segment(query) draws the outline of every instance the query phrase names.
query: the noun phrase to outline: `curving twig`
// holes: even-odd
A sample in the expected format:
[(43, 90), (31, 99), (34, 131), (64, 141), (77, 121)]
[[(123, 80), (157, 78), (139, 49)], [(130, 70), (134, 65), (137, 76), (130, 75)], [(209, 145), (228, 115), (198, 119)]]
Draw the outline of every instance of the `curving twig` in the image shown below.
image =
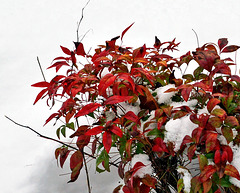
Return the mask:
[[(32, 128), (28, 126), (26, 126), (16, 122), (7, 116), (5, 115), (6, 118), (15, 124), (21, 127), (27, 128), (28, 129), (32, 131), (38, 135), (40, 137), (46, 139), (51, 140), (66, 146), (75, 150), (78, 151), (79, 149), (73, 146), (69, 145), (68, 144), (56, 139), (43, 135), (38, 132)], [(92, 158), (96, 159), (96, 157), (86, 152), (84, 152), (84, 154)], [(118, 165), (112, 162), (109, 162), (109, 164), (118, 168)]]
[(84, 7), (82, 9), (82, 14), (80, 19), (78, 23), (77, 30), (77, 42), (79, 42), (79, 31), (80, 25), (83, 19), (84, 14), (83, 16), (83, 14), (84, 10), (89, 3), (91, 1), (89, 0), (88, 1)]

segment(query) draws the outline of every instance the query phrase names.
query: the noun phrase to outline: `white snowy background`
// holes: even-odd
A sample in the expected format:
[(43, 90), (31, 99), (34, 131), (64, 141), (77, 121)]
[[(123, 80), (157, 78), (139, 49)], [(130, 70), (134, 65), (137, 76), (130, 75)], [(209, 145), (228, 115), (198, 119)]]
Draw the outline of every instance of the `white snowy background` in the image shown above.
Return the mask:
[[(40, 101), (33, 107), (33, 102), (39, 90), (29, 85), (43, 80), (36, 58), (39, 57), (47, 80), (51, 79), (54, 74), (54, 70), (46, 70), (53, 58), (62, 55), (60, 45), (73, 49), (73, 41), (76, 41), (76, 33), (77, 23), (81, 16), (81, 11), (87, 0), (43, 0), (39, 1), (25, 0), (0, 0), (0, 6), (0, 121), (1, 125), (0, 142), (1, 151), (0, 162), (0, 189), (2, 193), (64, 193), (87, 192), (85, 175), (83, 170), (76, 183), (66, 184), (69, 179), (69, 169), (67, 163), (64, 169), (58, 168), (54, 156), (54, 151), (58, 144), (41, 138), (29, 130), (17, 126), (3, 116), (6, 115), (18, 122), (30, 126), (45, 135), (55, 137), (56, 128), (49, 124), (43, 127), (45, 121), (52, 112), (45, 105), (45, 101)], [(86, 50), (93, 49), (98, 45), (120, 34), (126, 27), (135, 22), (131, 29), (125, 35), (123, 45), (139, 47), (146, 43), (148, 47), (153, 45), (155, 34), (162, 41), (168, 41), (176, 37), (176, 40), (181, 42), (179, 55), (196, 48), (197, 42), (193, 29), (197, 32), (201, 46), (205, 42), (217, 42), (218, 38), (228, 37), (230, 44), (240, 45), (240, 1), (235, 0), (127, 0), (91, 0), (85, 10), (83, 20), (79, 31), (81, 36), (90, 30), (83, 41)], [(119, 179), (115, 173), (96, 174), (94, 170), (94, 163), (90, 168), (92, 188), (92, 193), (102, 193), (111, 192), (118, 184)]]

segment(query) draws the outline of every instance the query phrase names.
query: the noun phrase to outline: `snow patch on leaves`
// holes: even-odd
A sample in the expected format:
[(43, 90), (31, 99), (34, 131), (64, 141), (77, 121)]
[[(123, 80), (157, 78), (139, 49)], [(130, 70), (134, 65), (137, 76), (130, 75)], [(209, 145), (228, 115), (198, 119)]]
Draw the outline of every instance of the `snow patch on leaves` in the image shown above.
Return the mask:
[(178, 173), (179, 173), (183, 175), (183, 176), (184, 192), (186, 193), (190, 193), (191, 185), (191, 181), (192, 177), (188, 170), (180, 167), (177, 169)]
[(133, 166), (138, 162), (140, 162), (144, 164), (146, 166), (144, 166), (137, 171), (134, 175), (135, 176), (140, 178), (144, 178), (144, 176), (148, 174), (151, 175), (152, 175), (153, 171), (153, 169), (151, 165), (151, 161), (149, 159), (148, 155), (144, 154), (138, 154), (134, 155), (131, 161), (131, 165)]
[[(229, 146), (232, 148), (233, 152), (233, 161), (231, 162), (231, 166), (232, 164), (240, 173), (240, 164), (239, 166), (240, 160), (240, 149), (238, 145), (236, 145), (234, 146), (232, 142), (228, 144), (230, 145)], [(240, 188), (240, 182), (239, 180), (235, 178), (230, 176), (229, 180), (230, 182), (231, 183), (239, 188)]]
[(156, 92), (157, 93), (158, 103), (161, 103), (159, 104), (164, 103), (169, 104), (171, 102), (171, 98), (176, 94), (176, 91), (170, 92), (165, 93), (166, 90), (167, 92), (167, 90), (172, 88), (176, 88), (174, 84), (168, 84), (168, 85), (161, 87), (157, 88), (154, 92)]
[(179, 150), (184, 137), (187, 135), (191, 136), (193, 130), (198, 127), (198, 125), (193, 123), (188, 116), (181, 117), (183, 118), (172, 120), (174, 119), (170, 119), (167, 123), (165, 127), (166, 133), (165, 131), (165, 136), (164, 141), (165, 143), (170, 142), (171, 142), (175, 145), (174, 150), (176, 152)]

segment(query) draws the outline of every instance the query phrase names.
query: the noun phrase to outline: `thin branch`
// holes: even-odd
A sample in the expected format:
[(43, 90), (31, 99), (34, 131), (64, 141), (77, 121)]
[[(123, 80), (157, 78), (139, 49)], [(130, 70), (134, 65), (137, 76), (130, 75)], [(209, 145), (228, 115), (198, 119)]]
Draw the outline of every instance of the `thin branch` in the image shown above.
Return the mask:
[(40, 62), (38, 57), (37, 55), (37, 60), (42, 74), (44, 80), (46, 83), (46, 79), (43, 72)]
[[(63, 142), (47, 136), (45, 136), (41, 134), (35, 130), (28, 126), (23, 125), (16, 122), (7, 116), (5, 115), (6, 118), (15, 124), (21, 127), (27, 128), (28, 129), (32, 131), (38, 135), (38, 136), (43, 138), (46, 139), (51, 140), (66, 146), (75, 150), (78, 151), (79, 149), (73, 146), (69, 145), (68, 144)], [(96, 159), (96, 157), (88, 153), (84, 152), (84, 154), (92, 158)], [(109, 162), (109, 164), (118, 168), (118, 165), (112, 162)]]
[(196, 35), (198, 48), (199, 48), (199, 41), (198, 36), (195, 30), (193, 29), (192, 29), (195, 34)]
[(77, 30), (77, 42), (79, 42), (79, 31), (80, 25), (83, 19), (84, 14), (83, 16), (83, 14), (84, 10), (90, 1), (91, 0), (88, 0), (88, 1), (84, 7), (82, 9), (82, 14), (80, 19), (78, 23)]
[(86, 161), (85, 157), (85, 153), (83, 151), (83, 158), (85, 169), (87, 181), (88, 188), (88, 192), (91, 193), (91, 188), (89, 175)]

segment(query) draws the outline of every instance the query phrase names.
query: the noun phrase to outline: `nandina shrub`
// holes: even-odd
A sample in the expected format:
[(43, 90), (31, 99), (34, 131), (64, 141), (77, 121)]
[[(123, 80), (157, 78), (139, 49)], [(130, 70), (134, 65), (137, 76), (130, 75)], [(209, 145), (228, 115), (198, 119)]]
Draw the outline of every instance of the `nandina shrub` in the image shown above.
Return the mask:
[[(65, 56), (55, 58), (50, 68), (55, 68), (57, 73), (59, 69), (66, 69), (66, 75), (57, 75), (49, 82), (39, 82), (31, 86), (44, 88), (37, 96), (34, 104), (42, 98), (47, 98), (47, 105), (54, 106), (55, 102), (61, 100), (62, 104), (61, 108), (47, 119), (45, 124), (54, 119), (56, 121), (60, 120), (65, 123), (57, 129), (57, 137), (73, 138), (76, 144), (75, 149), (65, 145), (56, 149), (55, 155), (62, 167), (66, 159), (70, 157), (71, 178), (69, 182), (74, 182), (78, 177), (85, 161), (85, 155), (96, 159), (96, 168), (97, 172), (110, 171), (112, 167), (118, 167), (118, 173), (125, 183), (115, 188), (114, 192), (135, 193), (160, 192), (240, 192), (239, 160), (240, 154), (239, 148), (240, 138), (240, 76), (232, 74), (230, 66), (236, 65), (230, 57), (222, 58), (223, 53), (235, 52), (240, 47), (233, 45), (229, 45), (226, 38), (219, 39), (217, 44), (209, 43), (202, 46), (177, 58), (170, 56), (171, 52), (177, 50), (178, 43), (174, 40), (162, 42), (156, 37), (153, 47), (148, 47), (144, 44), (141, 48), (135, 48), (122, 46), (122, 39), (125, 33), (133, 25), (129, 25), (121, 34), (95, 49), (94, 55), (86, 54), (82, 42), (75, 42), (75, 49), (71, 51), (67, 48), (60, 46)], [(182, 73), (177, 79), (175, 71), (184, 71), (183, 64), (193, 71), (189, 74)], [(88, 125), (80, 125), (80, 119), (84, 116), (91, 119)], [(66, 129), (73, 130), (71, 136), (66, 136)], [(198, 65), (195, 69), (190, 65), (194, 63)], [(120, 37), (121, 47), (116, 43)], [(91, 152), (87, 151), (86, 146), (90, 147)]]

